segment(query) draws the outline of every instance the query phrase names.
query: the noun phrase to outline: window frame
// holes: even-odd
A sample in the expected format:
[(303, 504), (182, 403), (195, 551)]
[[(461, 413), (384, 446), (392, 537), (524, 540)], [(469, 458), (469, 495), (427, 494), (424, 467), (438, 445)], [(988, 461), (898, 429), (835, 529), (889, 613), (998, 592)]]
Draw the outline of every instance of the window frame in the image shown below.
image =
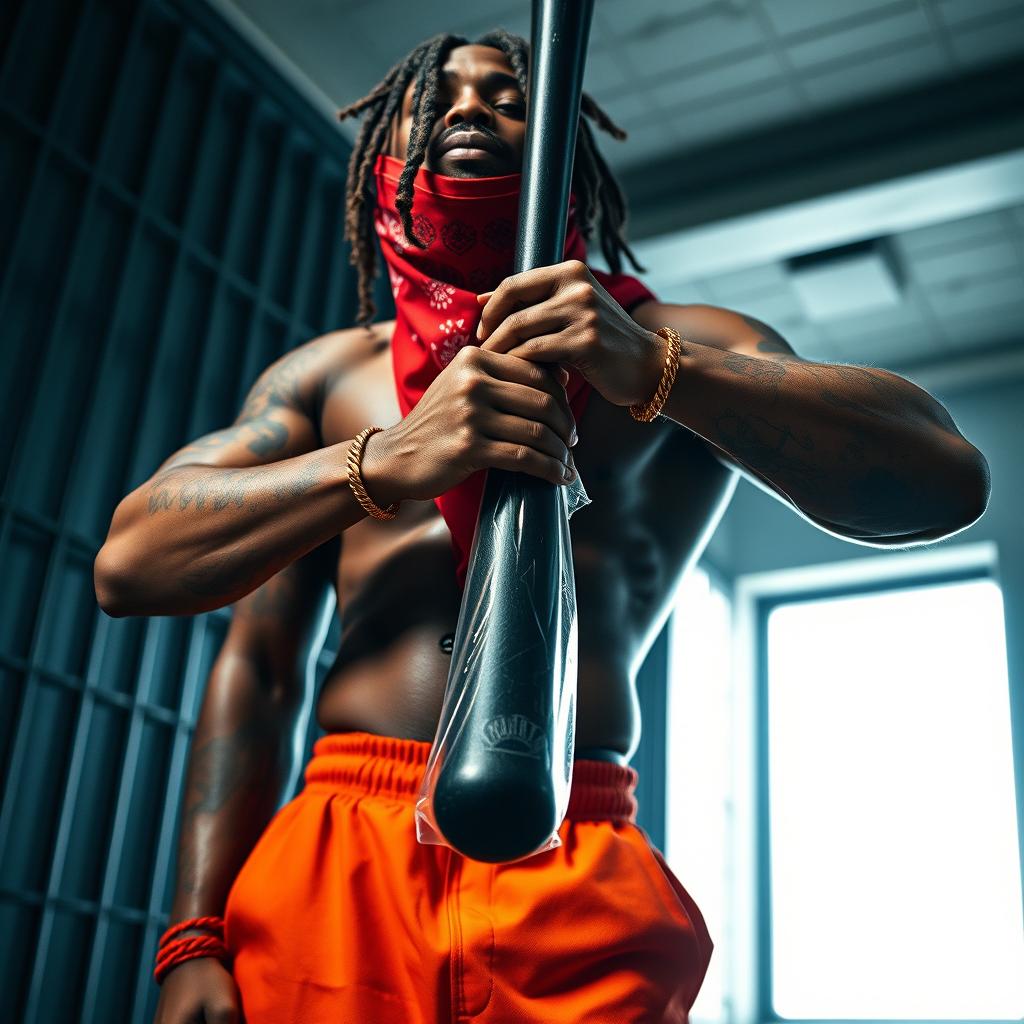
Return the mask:
[[(724, 951), (729, 959), (727, 978), (732, 982), (733, 1021), (761, 1024), (786, 1020), (773, 1009), (771, 936), (772, 930), (768, 723), (768, 619), (773, 610), (786, 604), (983, 579), (995, 582), (1001, 589), (997, 547), (992, 541), (928, 550), (909, 551), (810, 566), (736, 576), (733, 597), (735, 637), (734, 661), (736, 705), (735, 753), (737, 825), (736, 846), (737, 889), (733, 927), (736, 948)], [(1014, 762), (1016, 792), (1024, 790), (1021, 763)], [(841, 1018), (823, 1018), (812, 1021), (801, 1019), (802, 1024), (828, 1024)], [(1013, 734), (1010, 740), (1016, 749), (1019, 738)], [(941, 1024), (959, 1024), (945, 1018)], [(1011, 734), (1015, 723), (1011, 714)]]

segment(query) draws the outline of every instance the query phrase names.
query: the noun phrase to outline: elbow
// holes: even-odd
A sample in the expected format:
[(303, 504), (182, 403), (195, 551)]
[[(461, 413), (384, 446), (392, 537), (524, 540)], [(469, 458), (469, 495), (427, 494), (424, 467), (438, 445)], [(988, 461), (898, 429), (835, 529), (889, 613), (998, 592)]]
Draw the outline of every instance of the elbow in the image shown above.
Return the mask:
[(962, 472), (958, 474), (957, 496), (959, 515), (955, 530), (960, 530), (972, 525), (982, 518), (988, 507), (991, 495), (991, 474), (988, 462), (983, 454), (966, 441), (966, 447), (962, 462)]
[(947, 539), (964, 531), (979, 521), (987, 510), (991, 494), (991, 476), (988, 463), (980, 451), (968, 444), (956, 473), (950, 476), (956, 481), (955, 488), (951, 491), (949, 513), (942, 525), (915, 535), (912, 539), (930, 542)]
[(100, 550), (96, 556), (93, 569), (94, 589), (98, 605), (106, 615), (117, 618), (139, 613), (131, 608), (128, 595), (131, 591), (129, 573), (126, 560), (108, 541)]

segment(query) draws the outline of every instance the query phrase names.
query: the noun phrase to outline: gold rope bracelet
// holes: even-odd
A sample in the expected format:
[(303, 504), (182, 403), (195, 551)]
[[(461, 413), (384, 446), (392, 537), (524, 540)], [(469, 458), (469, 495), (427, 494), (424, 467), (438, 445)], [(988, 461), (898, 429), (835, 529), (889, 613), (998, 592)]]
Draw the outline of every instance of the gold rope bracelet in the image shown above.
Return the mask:
[(369, 497), (361, 477), (360, 469), (363, 452), (366, 442), (371, 435), (386, 428), (378, 426), (367, 426), (359, 433), (350, 446), (347, 459), (348, 482), (360, 504), (372, 517), (383, 520), (390, 520), (396, 517), (400, 503), (396, 502), (385, 508), (380, 507)]
[(630, 412), (634, 419), (640, 422), (651, 422), (660, 412), (675, 381), (681, 350), (681, 337), (673, 328), (667, 326), (658, 329), (655, 333), (668, 341), (668, 351), (660, 380), (654, 395), (648, 402), (631, 405)]

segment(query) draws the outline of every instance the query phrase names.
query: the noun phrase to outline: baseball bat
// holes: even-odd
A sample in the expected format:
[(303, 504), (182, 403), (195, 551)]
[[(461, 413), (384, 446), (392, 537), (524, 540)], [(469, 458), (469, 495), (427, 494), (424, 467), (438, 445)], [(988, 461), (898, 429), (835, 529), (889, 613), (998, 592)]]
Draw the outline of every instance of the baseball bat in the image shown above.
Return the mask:
[[(564, 495), (560, 488), (536, 477), (492, 468), (488, 471), (463, 594), (445, 698), (459, 704), (441, 711), (450, 721), (431, 801), (436, 824), (448, 845), (472, 859), (489, 862), (515, 861), (541, 849), (560, 825), (571, 779), (575, 728), (576, 668), (576, 601)], [(526, 129), (514, 273), (562, 262), (585, 61), (594, 0), (532, 0)]]

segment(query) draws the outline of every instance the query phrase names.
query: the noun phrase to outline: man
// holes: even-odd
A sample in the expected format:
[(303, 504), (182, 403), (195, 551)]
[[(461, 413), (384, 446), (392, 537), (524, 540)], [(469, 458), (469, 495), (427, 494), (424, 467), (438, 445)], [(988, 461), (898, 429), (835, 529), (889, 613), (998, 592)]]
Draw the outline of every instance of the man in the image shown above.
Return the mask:
[[(360, 325), (304, 343), (261, 373), (235, 423), (182, 448), (119, 504), (96, 564), (97, 597), (108, 614), (191, 614), (234, 603), (232, 624), (210, 678), (190, 755), (172, 922), (211, 921), (178, 937), (212, 945), (166, 972), (156, 1021), (305, 1021), (685, 1021), (707, 967), (712, 942), (696, 904), (633, 823), (635, 772), (625, 764), (640, 738), (634, 675), (670, 611), (676, 586), (711, 537), (741, 473), (833, 536), (883, 548), (940, 540), (972, 524), (985, 510), (989, 487), (987, 464), (931, 395), (886, 370), (806, 362), (772, 329), (735, 311), (646, 299), (625, 310), (580, 259), (508, 278), (485, 290), (432, 277), (440, 341), (447, 298), (480, 290), (479, 338), (442, 353), (414, 406), (403, 416), (391, 345), (421, 299), (404, 290), (391, 257), (430, 258), (427, 235), (453, 226), (415, 220), (434, 189), (498, 178), (520, 170), (525, 128), (526, 43), (500, 30), (476, 42), (440, 35), (418, 47), (365, 98), (340, 113), (368, 110), (351, 164), (346, 227), (360, 273)], [(461, 596), (457, 539), (434, 501), (488, 466), (510, 467), (564, 485), (574, 468), (593, 502), (570, 520), (580, 623), (575, 785), (586, 786), (592, 814), (570, 814), (560, 830), (562, 846), (511, 865), (481, 865), (414, 839), (413, 798), (438, 723)], [(310, 658), (323, 634), (332, 586), (343, 622), (339, 654), (316, 701), (317, 721), (327, 733), (306, 773), (306, 789), (274, 814), (288, 776)], [(601, 210), (601, 245), (616, 272), (625, 208), (581, 118), (573, 187), (581, 222)], [(380, 232), (400, 316), (372, 322), (370, 225)], [(683, 338), (677, 374), (657, 420), (639, 423), (630, 413), (657, 392), (669, 347), (667, 327)], [(368, 201), (370, 173), (404, 166), (393, 191), (396, 226)], [(579, 423), (567, 397), (571, 378), (585, 379), (591, 395)], [(438, 273), (469, 275), (454, 235)], [(391, 425), (362, 439), (359, 496), (347, 458), (366, 427)], [(623, 135), (587, 97), (582, 111), (614, 134)], [(561, 363), (558, 381), (535, 364)], [(622, 296), (622, 279), (603, 275)]]

